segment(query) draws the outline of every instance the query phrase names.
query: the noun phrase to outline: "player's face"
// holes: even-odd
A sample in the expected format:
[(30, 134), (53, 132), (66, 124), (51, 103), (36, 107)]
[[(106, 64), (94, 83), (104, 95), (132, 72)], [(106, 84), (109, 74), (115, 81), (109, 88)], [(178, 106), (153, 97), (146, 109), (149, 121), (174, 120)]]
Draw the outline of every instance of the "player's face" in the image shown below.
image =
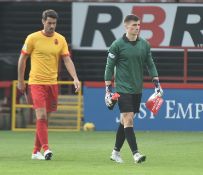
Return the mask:
[(140, 21), (130, 21), (125, 24), (126, 28), (126, 32), (131, 35), (138, 35), (140, 30)]
[(42, 22), (44, 26), (44, 30), (45, 34), (50, 35), (52, 35), (55, 31), (56, 26), (57, 22), (57, 19), (49, 17), (45, 20), (42, 20)]

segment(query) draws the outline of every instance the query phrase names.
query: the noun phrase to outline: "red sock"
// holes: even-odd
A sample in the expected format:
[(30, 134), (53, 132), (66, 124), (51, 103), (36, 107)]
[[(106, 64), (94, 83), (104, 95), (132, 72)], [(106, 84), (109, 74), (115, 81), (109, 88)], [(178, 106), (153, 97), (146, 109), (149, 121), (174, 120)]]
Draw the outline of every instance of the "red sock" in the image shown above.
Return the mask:
[(35, 155), (38, 151), (39, 153), (41, 149), (41, 144), (36, 130), (35, 137), (35, 144), (33, 152)]
[(40, 142), (42, 146), (42, 147), (44, 150), (45, 152), (48, 148), (49, 150), (48, 143), (48, 131), (47, 124), (47, 120), (43, 119), (39, 119), (41, 120), (37, 120), (37, 133), (39, 137)]

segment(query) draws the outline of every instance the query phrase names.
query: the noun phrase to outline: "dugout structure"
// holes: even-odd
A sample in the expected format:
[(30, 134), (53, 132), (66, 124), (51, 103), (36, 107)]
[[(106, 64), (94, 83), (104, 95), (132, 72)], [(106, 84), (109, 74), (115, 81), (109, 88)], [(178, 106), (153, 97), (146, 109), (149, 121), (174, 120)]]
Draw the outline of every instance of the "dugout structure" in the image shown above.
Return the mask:
[[(59, 89), (58, 104), (57, 111), (52, 113), (48, 120), (49, 126), (49, 131), (80, 131), (82, 122), (83, 114), (83, 102), (81, 89), (78, 93), (74, 93), (74, 85), (72, 81), (58, 81)], [(29, 89), (26, 90), (26, 94), (24, 94), (20, 93), (17, 89), (17, 80), (13, 81), (12, 96), (12, 118), (11, 127), (12, 131), (35, 131), (35, 124), (36, 122), (35, 111), (33, 110), (31, 97), (30, 94)]]

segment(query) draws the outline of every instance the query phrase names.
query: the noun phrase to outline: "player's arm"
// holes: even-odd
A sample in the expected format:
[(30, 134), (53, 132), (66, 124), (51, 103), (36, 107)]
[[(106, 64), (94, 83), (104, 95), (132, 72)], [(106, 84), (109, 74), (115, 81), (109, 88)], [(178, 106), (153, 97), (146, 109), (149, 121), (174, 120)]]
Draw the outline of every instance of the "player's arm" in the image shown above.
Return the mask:
[[(115, 61), (111, 59), (108, 55), (107, 60), (107, 63), (106, 64), (104, 78), (106, 86), (107, 85), (111, 85), (111, 83), (114, 73)], [(112, 53), (107, 54), (109, 55), (110, 54)]]
[(74, 85), (76, 90), (75, 92), (78, 92), (80, 89), (80, 83), (78, 79), (75, 67), (70, 57), (70, 56), (67, 55), (62, 57), (64, 61), (64, 63), (68, 72), (69, 72), (74, 81)]
[(112, 79), (114, 74), (115, 60), (111, 57), (115, 57), (114, 56), (110, 51), (107, 58), (107, 61), (105, 69), (105, 73), (104, 77), (106, 88), (106, 93), (111, 93), (112, 91)]
[(115, 42), (111, 45), (111, 46), (108, 52), (108, 54), (106, 64), (104, 78), (106, 87), (109, 86), (111, 86), (111, 82), (114, 74), (114, 70), (116, 63), (116, 62), (118, 58), (117, 59), (117, 54), (115, 53), (118, 53), (118, 47)]
[(31, 53), (33, 49), (33, 39), (31, 35), (28, 35), (26, 39), (22, 49), (21, 52), (18, 62), (18, 89), (22, 92), (26, 91), (25, 90), (25, 86), (26, 88), (24, 81), (25, 72), (27, 59)]
[(159, 80), (158, 73), (152, 57), (150, 46), (148, 46), (147, 50), (148, 54), (147, 61), (146, 60), (148, 70), (150, 75), (152, 78), (152, 82), (154, 83), (155, 89), (155, 93), (160, 95), (161, 96), (163, 95), (163, 91), (160, 85)]
[(113, 44), (109, 50), (109, 51), (108, 55), (105, 69), (105, 73), (104, 78), (106, 87), (105, 100), (106, 105), (108, 108), (108, 109), (112, 110), (117, 101), (120, 96), (120, 95), (116, 93), (112, 93), (112, 79), (114, 74), (114, 70), (116, 63), (117, 58), (116, 54), (117, 48), (115, 44)]
[(149, 45), (147, 49), (147, 54), (146, 63), (149, 74), (152, 78), (157, 77), (158, 77), (158, 73), (152, 57), (151, 51)]
[(28, 54), (22, 53), (21, 53), (19, 58), (18, 65), (18, 89), (22, 92), (26, 91), (25, 90), (24, 75), (25, 77), (26, 62), (27, 62)]
[(111, 81), (105, 81), (105, 87), (106, 85), (105, 92), (105, 103), (108, 108), (108, 109), (113, 110), (114, 107), (118, 100), (118, 98), (121, 96), (117, 93), (113, 93), (112, 90), (112, 85)]

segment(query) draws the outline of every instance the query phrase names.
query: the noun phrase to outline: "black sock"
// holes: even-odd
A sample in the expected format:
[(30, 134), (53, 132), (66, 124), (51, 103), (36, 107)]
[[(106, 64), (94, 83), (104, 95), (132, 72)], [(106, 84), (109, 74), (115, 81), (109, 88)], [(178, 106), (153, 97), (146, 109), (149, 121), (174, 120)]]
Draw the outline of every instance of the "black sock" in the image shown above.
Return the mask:
[(121, 147), (122, 147), (125, 140), (125, 136), (124, 127), (120, 122), (120, 124), (117, 130), (116, 136), (116, 140), (114, 150), (119, 151), (120, 151)]
[(136, 154), (138, 149), (137, 147), (136, 138), (134, 132), (133, 127), (126, 127), (128, 128), (124, 128), (125, 132), (125, 136), (128, 142), (130, 148), (134, 156), (135, 152)]

